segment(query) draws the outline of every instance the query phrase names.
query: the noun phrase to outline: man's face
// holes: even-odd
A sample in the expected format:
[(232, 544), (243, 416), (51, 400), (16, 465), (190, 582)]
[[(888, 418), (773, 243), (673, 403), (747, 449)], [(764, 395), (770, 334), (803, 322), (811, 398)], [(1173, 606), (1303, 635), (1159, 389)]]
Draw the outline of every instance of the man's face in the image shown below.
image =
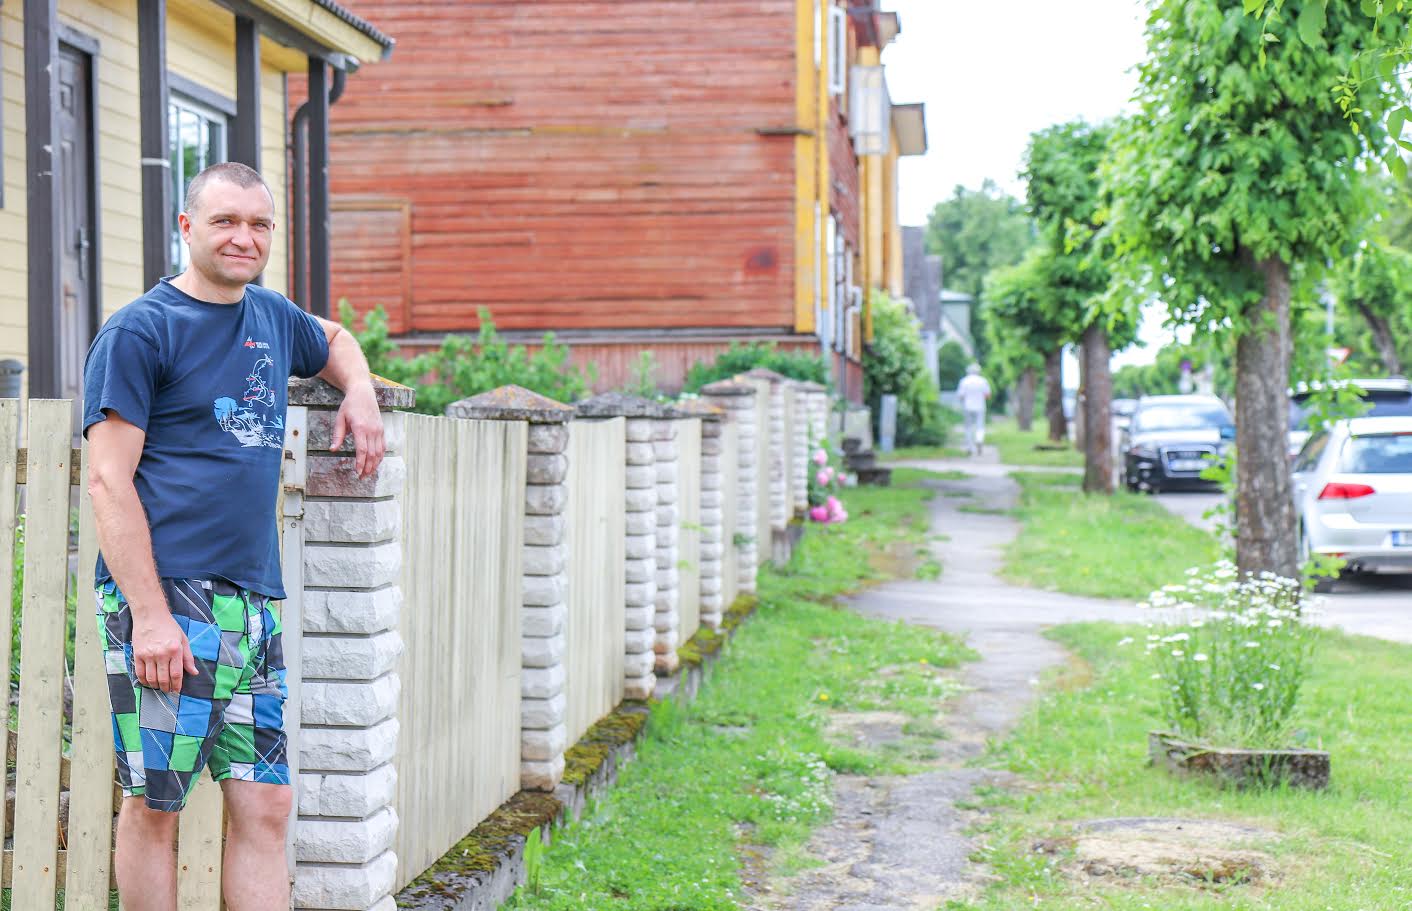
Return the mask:
[(191, 266), (206, 280), (218, 286), (231, 287), (242, 286), (252, 281), (266, 268), (274, 227), (273, 200), (264, 186), (243, 187), (216, 177), (208, 181), (201, 190), (192, 211), (180, 214), (179, 221), (183, 239), (189, 244)]

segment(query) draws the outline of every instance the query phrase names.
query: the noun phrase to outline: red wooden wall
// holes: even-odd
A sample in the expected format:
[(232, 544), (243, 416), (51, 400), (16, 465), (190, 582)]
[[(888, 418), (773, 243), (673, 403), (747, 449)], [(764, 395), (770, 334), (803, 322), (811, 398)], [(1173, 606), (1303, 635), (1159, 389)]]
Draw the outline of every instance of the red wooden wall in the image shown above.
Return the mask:
[(488, 307), (498, 326), (508, 329), (583, 329), (725, 327), (793, 329), (793, 137), (767, 134), (793, 124), (795, 0), (456, 0), (348, 0), (350, 7), (398, 39), (392, 59), (355, 74), (332, 112), (334, 294), (363, 309), (380, 302), (391, 314), (394, 333), (473, 329), (478, 307)]

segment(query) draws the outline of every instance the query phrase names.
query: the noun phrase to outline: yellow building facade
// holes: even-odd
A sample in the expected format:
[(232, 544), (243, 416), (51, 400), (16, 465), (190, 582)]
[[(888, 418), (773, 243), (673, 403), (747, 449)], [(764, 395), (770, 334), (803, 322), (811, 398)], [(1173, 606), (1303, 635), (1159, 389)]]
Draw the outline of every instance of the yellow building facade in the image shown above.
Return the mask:
[[(183, 252), (173, 233), (185, 183), (204, 165), (232, 159), (258, 167), (275, 192), (277, 219), (284, 230), (290, 223), (291, 174), (287, 165), (288, 123), (286, 76), (293, 72), (346, 71), (380, 59), (391, 50), (391, 39), (329, 0), (243, 0), (226, 6), (204, 0), (11, 0), (0, 6), (0, 77), (3, 196), (0, 200), (0, 359), (21, 362), (26, 390), (37, 396), (80, 398), (82, 358), (94, 333), (111, 313), (140, 295), (158, 276), (180, 270)], [(276, 242), (264, 284), (286, 292), (290, 251), (288, 242)]]

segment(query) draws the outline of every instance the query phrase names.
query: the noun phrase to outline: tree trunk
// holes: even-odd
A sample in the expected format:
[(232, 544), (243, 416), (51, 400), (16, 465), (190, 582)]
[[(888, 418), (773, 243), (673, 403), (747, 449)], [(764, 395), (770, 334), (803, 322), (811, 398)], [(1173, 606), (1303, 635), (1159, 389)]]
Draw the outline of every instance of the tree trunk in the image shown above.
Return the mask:
[(1374, 312), (1365, 301), (1357, 300), (1353, 303), (1368, 324), (1380, 358), (1388, 375), (1400, 375), (1402, 371), (1401, 360), (1398, 354), (1395, 340), (1387, 319)]
[(1111, 494), (1114, 488), (1114, 468), (1111, 405), (1112, 397), (1111, 350), (1106, 328), (1095, 322), (1084, 331), (1082, 339), (1082, 355), (1085, 393), (1083, 408), (1085, 429), (1084, 440), (1085, 466), (1083, 489), (1086, 493)]
[(1289, 266), (1273, 257), (1251, 265), (1264, 279), (1265, 291), (1261, 301), (1246, 312), (1248, 328), (1237, 338), (1236, 365), (1237, 425), (1236, 554), (1238, 570), (1245, 575), (1267, 571), (1294, 579), (1298, 573), (1295, 513), (1292, 500), (1290, 464), (1287, 453), (1288, 409), (1287, 394), (1291, 354)]
[(1067, 438), (1067, 423), (1063, 409), (1062, 368), (1062, 346), (1046, 354), (1045, 365), (1046, 399), (1046, 415), (1048, 423), (1048, 438), (1051, 443), (1064, 443)]
[(1015, 391), (1016, 417), (1019, 430), (1023, 432), (1032, 431), (1037, 378), (1034, 367), (1029, 367), (1022, 372), (1018, 379)]

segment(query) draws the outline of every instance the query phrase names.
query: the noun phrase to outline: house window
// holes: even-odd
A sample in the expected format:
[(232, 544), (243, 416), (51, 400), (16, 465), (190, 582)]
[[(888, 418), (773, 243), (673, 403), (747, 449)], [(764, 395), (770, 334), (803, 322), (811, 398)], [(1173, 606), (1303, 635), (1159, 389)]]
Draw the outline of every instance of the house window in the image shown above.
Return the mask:
[(169, 155), (172, 182), (171, 238), (169, 260), (173, 272), (183, 271), (189, 264), (189, 250), (182, 241), (177, 216), (184, 208), (185, 195), (192, 180), (204, 168), (227, 160), (228, 115), (209, 106), (173, 91), (169, 104)]
[(829, 91), (833, 96), (843, 96), (847, 88), (848, 54), (848, 14), (844, 8), (831, 6), (829, 10), (829, 28), (828, 69)]

